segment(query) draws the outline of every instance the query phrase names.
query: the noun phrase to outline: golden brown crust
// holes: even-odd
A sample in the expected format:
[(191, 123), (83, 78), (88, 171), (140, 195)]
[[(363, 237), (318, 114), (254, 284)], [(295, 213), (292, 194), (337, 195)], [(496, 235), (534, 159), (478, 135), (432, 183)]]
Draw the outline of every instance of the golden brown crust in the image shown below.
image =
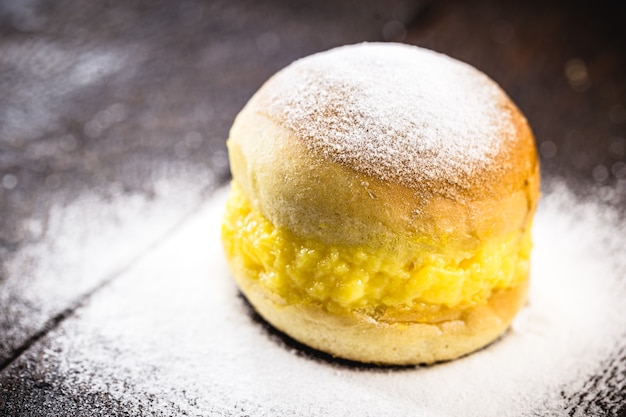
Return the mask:
[[(326, 160), (307, 149), (293, 133), (263, 114), (253, 104), (245, 107), (235, 121), (228, 143), (233, 176), (252, 204), (277, 227), (286, 227), (298, 235), (312, 237), (325, 242), (355, 244), (369, 242), (389, 232), (403, 234), (418, 233), (438, 239), (442, 233), (451, 231), (460, 239), (480, 238), (484, 235), (504, 235), (521, 230), (535, 209), (539, 194), (539, 171), (532, 134), (520, 114), (520, 142), (503, 153), (502, 162), (508, 169), (506, 177), (492, 179), (488, 187), (475, 186), (471, 193), (459, 193), (454, 198), (433, 194), (427, 183), (419, 190), (366, 176), (339, 164)], [(477, 178), (481, 183), (485, 178)]]

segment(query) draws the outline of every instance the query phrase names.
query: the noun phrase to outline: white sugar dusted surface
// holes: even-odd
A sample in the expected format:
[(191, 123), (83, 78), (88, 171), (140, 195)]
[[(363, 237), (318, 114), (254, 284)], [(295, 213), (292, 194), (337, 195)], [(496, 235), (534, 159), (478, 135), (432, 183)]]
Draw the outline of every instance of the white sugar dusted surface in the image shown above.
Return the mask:
[(536, 217), (530, 300), (507, 335), (489, 347), (465, 358), (435, 366), (400, 369), (356, 368), (301, 354), (279, 341), (251, 318), (226, 268), (218, 235), (226, 190), (222, 190), (168, 240), (98, 294), (50, 336), (39, 352), (36, 373), (65, 395), (76, 395), (78, 399), (106, 394), (137, 415), (364, 416), (500, 416), (541, 415), (548, 409), (554, 415), (566, 415), (567, 394), (581, 389), (588, 378), (602, 372), (603, 363), (626, 344), (623, 322), (626, 313), (623, 247), (626, 235), (614, 212), (598, 204), (578, 201), (566, 188), (559, 188), (543, 197)]
[(502, 140), (507, 140), (514, 130), (510, 113), (503, 105), (504, 95), (496, 84), (474, 68), (444, 55), (413, 46), (389, 43), (365, 43), (338, 48), (310, 56), (295, 62), (271, 79), (267, 112), (301, 137), (309, 148), (361, 172), (386, 180), (391, 180), (410, 186), (426, 180), (445, 181), (465, 187), (467, 177), (480, 170), (495, 169), (491, 162), (500, 149)]
[[(19, 250), (4, 258), (5, 262), (0, 264), (0, 284), (0, 362), (10, 356), (12, 351), (24, 343), (53, 317), (76, 302), (81, 296), (94, 290), (122, 270), (179, 224), (185, 215), (202, 203), (203, 187), (212, 187), (216, 179), (191, 164), (183, 165), (162, 165), (162, 169), (144, 182), (146, 187), (151, 186), (152, 195), (148, 197), (145, 193), (134, 193), (112, 188), (108, 197), (100, 191), (85, 191), (77, 198), (72, 199), (55, 196), (48, 202), (49, 206), (46, 217), (34, 217), (29, 220), (27, 239)], [(203, 182), (191, 182), (186, 178), (203, 178)]]

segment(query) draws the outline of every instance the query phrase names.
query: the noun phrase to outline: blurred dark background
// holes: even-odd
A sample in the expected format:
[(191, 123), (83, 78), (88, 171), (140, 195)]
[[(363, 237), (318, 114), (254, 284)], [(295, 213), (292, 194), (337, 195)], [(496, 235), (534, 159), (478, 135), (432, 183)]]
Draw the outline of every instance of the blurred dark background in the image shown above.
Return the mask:
[[(543, 170), (544, 187), (564, 182), (578, 193), (598, 199), (624, 212), (626, 201), (626, 1), (411, 1), (405, 0), (323, 1), (156, 1), (0, 0), (0, 388), (0, 414), (22, 398), (23, 415), (52, 415), (28, 404), (32, 398), (55, 397), (52, 389), (34, 392), (25, 353), (143, 252), (170, 231), (229, 177), (225, 140), (236, 113), (271, 74), (297, 58), (336, 46), (364, 41), (399, 41), (434, 49), (474, 65), (500, 83), (527, 116), (535, 132)], [(136, 225), (151, 220), (149, 235), (140, 236)], [(169, 217), (155, 223), (152, 212), (168, 209)], [(124, 255), (114, 252), (124, 244)], [(20, 384), (14, 385), (18, 368)]]

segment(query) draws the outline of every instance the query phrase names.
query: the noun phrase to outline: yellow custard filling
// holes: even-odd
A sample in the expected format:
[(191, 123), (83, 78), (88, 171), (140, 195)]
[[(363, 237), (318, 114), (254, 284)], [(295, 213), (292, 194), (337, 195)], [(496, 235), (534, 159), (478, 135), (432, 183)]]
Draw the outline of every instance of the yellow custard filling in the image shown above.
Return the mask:
[(327, 310), (337, 312), (385, 307), (400, 311), (419, 304), (422, 310), (432, 307), (440, 313), (442, 309), (470, 307), (485, 302), (494, 290), (512, 287), (524, 281), (528, 275), (531, 244), (529, 224), (523, 234), (494, 237), (469, 250), (439, 246), (435, 244), (426, 245), (410, 237), (394, 244), (393, 251), (384, 245), (327, 245), (315, 240), (300, 237), (283, 228), (277, 228), (252, 206), (233, 180), (231, 192), (227, 205), (222, 227), (222, 239), (227, 257), (239, 272), (291, 303), (313, 303), (324, 306)]

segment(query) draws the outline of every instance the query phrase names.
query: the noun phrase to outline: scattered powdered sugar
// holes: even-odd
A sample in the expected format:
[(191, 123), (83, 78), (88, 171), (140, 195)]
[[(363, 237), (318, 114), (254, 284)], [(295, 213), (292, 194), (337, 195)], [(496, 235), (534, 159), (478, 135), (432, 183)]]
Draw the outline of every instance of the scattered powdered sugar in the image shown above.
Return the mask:
[(511, 113), (503, 104), (505, 96), (496, 84), (474, 68), (444, 55), (413, 46), (389, 43), (364, 43), (334, 49), (307, 57), (295, 62), (272, 78), (264, 90), (269, 96), (267, 112), (306, 141), (308, 147), (336, 161), (347, 165), (362, 173), (410, 186), (425, 181), (441, 180), (463, 187), (467, 185), (466, 178), (474, 173), (496, 168), (491, 162), (500, 149), (501, 142), (511, 137), (514, 130)]
[[(104, 190), (86, 190), (76, 197), (66, 197), (61, 193), (47, 196), (45, 216), (29, 218), (24, 240), (16, 251), (3, 258), (0, 268), (4, 268), (7, 274), (0, 274), (0, 364), (6, 360), (23, 344), (49, 321), (122, 270), (179, 224), (182, 218), (202, 202), (203, 187), (215, 187), (216, 179), (192, 164), (166, 164), (144, 179), (144, 185), (149, 192), (126, 192), (120, 187), (110, 186), (107, 196)], [(202, 182), (189, 180), (189, 178), (203, 178)]]
[[(572, 398), (602, 372), (607, 363), (618, 363), (626, 344), (623, 321), (626, 316), (625, 244), (626, 234), (615, 212), (595, 202), (581, 202), (565, 187), (556, 187), (542, 198), (535, 221), (530, 300), (505, 336), (485, 349), (458, 360), (427, 367), (393, 369), (357, 367), (319, 357), (284, 343), (252, 318), (228, 272), (219, 240), (220, 221), (226, 195), (224, 189), (170, 238), (98, 294), (53, 334), (35, 363), (49, 388), (88, 402), (90, 398), (112, 398), (137, 415), (156, 415), (351, 416), (481, 416), (570, 415)], [(597, 387), (594, 398), (612, 398), (616, 408), (620, 399), (615, 393), (626, 388), (625, 378)], [(582, 396), (574, 400), (579, 404), (588, 401)]]

